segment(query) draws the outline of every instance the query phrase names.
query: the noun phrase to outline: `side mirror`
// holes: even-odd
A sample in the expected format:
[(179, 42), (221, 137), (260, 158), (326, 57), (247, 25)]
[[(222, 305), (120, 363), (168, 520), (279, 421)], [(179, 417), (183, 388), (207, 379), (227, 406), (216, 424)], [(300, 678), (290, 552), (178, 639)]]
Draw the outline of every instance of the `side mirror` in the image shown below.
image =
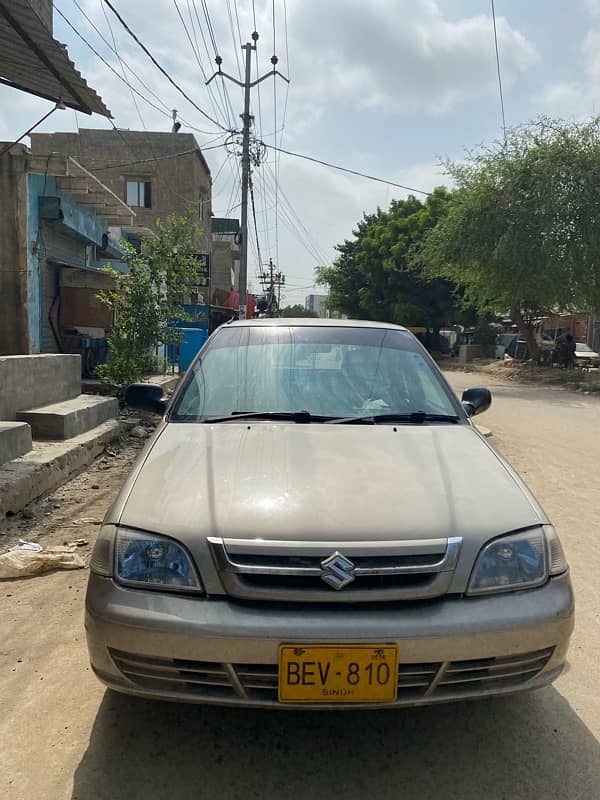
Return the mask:
[(126, 389), (124, 398), (127, 405), (131, 407), (160, 414), (164, 414), (167, 408), (168, 400), (164, 397), (162, 387), (156, 384), (146, 383), (137, 383), (131, 385)]
[(492, 400), (491, 393), (487, 388), (479, 387), (466, 389), (463, 393), (462, 398), (462, 404), (468, 416), (471, 417), (484, 412), (490, 407)]

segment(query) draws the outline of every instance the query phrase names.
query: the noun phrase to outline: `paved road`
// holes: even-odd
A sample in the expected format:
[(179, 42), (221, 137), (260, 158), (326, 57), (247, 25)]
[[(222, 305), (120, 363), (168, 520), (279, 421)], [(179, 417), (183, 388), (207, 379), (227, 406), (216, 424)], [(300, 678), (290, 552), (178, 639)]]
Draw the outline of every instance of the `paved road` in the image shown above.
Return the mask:
[[(141, 701), (106, 693), (88, 671), (81, 620), (85, 573), (61, 573), (0, 586), (0, 795), (8, 800), (76, 798), (80, 800), (206, 799), (357, 798), (399, 799), (516, 800), (544, 797), (563, 800), (600, 798), (600, 559), (598, 513), (600, 505), (600, 400), (567, 393), (495, 383), (495, 405), (481, 420), (495, 431), (493, 441), (522, 472), (560, 529), (571, 564), (577, 591), (577, 623), (568, 670), (553, 687), (522, 697), (413, 710), (372, 713), (271, 713), (216, 709)], [(87, 518), (100, 515), (127, 465), (103, 473), (100, 489), (72, 511)], [(450, 379), (457, 390), (481, 382), (481, 376), (453, 373)], [(60, 513), (69, 513), (69, 497)], [(41, 524), (52, 528), (53, 516)]]

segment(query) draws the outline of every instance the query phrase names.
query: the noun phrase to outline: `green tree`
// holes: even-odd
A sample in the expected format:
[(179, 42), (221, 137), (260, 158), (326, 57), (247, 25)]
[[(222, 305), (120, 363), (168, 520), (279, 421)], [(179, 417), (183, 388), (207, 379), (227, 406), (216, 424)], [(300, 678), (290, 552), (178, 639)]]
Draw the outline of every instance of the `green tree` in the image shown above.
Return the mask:
[(329, 285), (329, 306), (353, 318), (364, 318), (430, 328), (435, 332), (454, 317), (460, 299), (455, 294), (455, 288), (450, 280), (426, 275), (418, 258), (413, 258), (413, 254), (425, 236), (445, 213), (451, 195), (441, 186), (424, 203), (410, 195), (406, 200), (393, 200), (387, 212), (379, 209), (373, 214), (365, 214), (353, 232), (353, 239), (344, 242), (336, 247), (339, 255), (331, 266), (319, 267), (316, 274), (318, 283)]
[(108, 340), (109, 350), (109, 362), (97, 368), (97, 374), (102, 380), (114, 384), (121, 390), (127, 385), (138, 380), (152, 368), (154, 348), (162, 344), (178, 343), (180, 334), (168, 324), (173, 320), (186, 318), (181, 305), (183, 296), (190, 286), (199, 282), (200, 268), (196, 254), (195, 242), (200, 233), (199, 228), (192, 223), (192, 214), (181, 216), (170, 216), (166, 223), (157, 220), (152, 236), (145, 240), (143, 250), (139, 253), (127, 242), (123, 243), (125, 253), (123, 259), (128, 271), (122, 272), (109, 265), (106, 269), (114, 280), (114, 289), (99, 293), (98, 298), (113, 312), (113, 326)]
[(300, 304), (296, 304), (294, 305), (289, 305), (281, 308), (280, 315), (281, 317), (302, 318), (310, 318), (317, 317), (316, 313), (308, 310)]
[(554, 310), (596, 310), (600, 304), (600, 277), (597, 266), (600, 253), (600, 121), (596, 119), (579, 125), (543, 119), (508, 132), (507, 143), (473, 153), (465, 163), (448, 163), (448, 170), (458, 187), (450, 201), (448, 210), (419, 249), (418, 257), (432, 275), (448, 278), (464, 287), (466, 298), (483, 312), (508, 313), (528, 342), (534, 356), (538, 349), (534, 331), (534, 320), (541, 315)]

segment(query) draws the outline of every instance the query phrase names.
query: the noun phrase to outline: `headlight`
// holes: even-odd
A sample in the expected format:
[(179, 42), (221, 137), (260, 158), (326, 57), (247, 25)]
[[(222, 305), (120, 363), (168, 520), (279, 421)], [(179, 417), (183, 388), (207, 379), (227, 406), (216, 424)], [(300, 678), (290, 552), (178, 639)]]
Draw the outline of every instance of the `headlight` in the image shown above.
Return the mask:
[(553, 528), (546, 526), (511, 535), (503, 536), (487, 544), (480, 552), (471, 576), (467, 594), (481, 594), (531, 588), (542, 585), (552, 575), (557, 575), (566, 571), (567, 563), (557, 535)]
[(198, 592), (204, 590), (191, 559), (184, 547), (173, 540), (159, 535), (134, 531), (119, 527), (116, 534), (114, 570), (116, 580), (127, 585), (178, 591)]

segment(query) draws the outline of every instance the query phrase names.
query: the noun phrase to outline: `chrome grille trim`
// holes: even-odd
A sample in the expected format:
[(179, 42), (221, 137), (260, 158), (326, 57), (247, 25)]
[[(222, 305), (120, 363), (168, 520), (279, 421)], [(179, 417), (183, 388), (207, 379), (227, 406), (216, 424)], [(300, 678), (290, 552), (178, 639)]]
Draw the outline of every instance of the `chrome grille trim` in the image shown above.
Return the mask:
[[(454, 537), (425, 540), (362, 542), (303, 542), (248, 540), (208, 537), (208, 545), (225, 591), (231, 596), (251, 600), (289, 602), (318, 602), (325, 603), (372, 602), (427, 599), (441, 596), (448, 591), (458, 560), (462, 544), (462, 537)], [(321, 580), (323, 574), (322, 561), (336, 552), (351, 560), (354, 564), (352, 571), (353, 583), (335, 592)]]
[[(205, 662), (177, 659), (156, 658), (110, 649), (111, 658), (125, 679), (134, 687), (162, 692), (167, 691), (185, 698), (201, 698), (215, 702), (262, 703), (278, 706), (278, 666), (274, 664), (240, 664)], [(534, 652), (492, 658), (426, 663), (400, 663), (398, 671), (397, 703), (442, 699), (460, 694), (485, 694), (513, 688), (526, 687), (527, 682), (539, 674), (549, 661), (554, 651), (554, 646)]]
[[(357, 576), (397, 575), (444, 572), (455, 569), (462, 542), (462, 537), (454, 537), (418, 542), (374, 542), (369, 549), (357, 543), (326, 543), (322, 544), (295, 542), (257, 542), (255, 552), (256, 556), (280, 556), (283, 560), (281, 566), (249, 564), (234, 558), (252, 554), (247, 540), (242, 540), (245, 546), (244, 551), (234, 549), (240, 540), (224, 539), (220, 537), (206, 537), (215, 561), (220, 570), (231, 573), (306, 577), (311, 576), (320, 576), (322, 571), (320, 567), (292, 567), (284, 565), (285, 559), (293, 555), (299, 558), (306, 557), (325, 558), (335, 551), (342, 551), (349, 559), (369, 556), (428, 556), (433, 553), (440, 555), (440, 559), (433, 563), (400, 565), (388, 567), (356, 567), (353, 573)], [(417, 545), (419, 550), (415, 552)]]

